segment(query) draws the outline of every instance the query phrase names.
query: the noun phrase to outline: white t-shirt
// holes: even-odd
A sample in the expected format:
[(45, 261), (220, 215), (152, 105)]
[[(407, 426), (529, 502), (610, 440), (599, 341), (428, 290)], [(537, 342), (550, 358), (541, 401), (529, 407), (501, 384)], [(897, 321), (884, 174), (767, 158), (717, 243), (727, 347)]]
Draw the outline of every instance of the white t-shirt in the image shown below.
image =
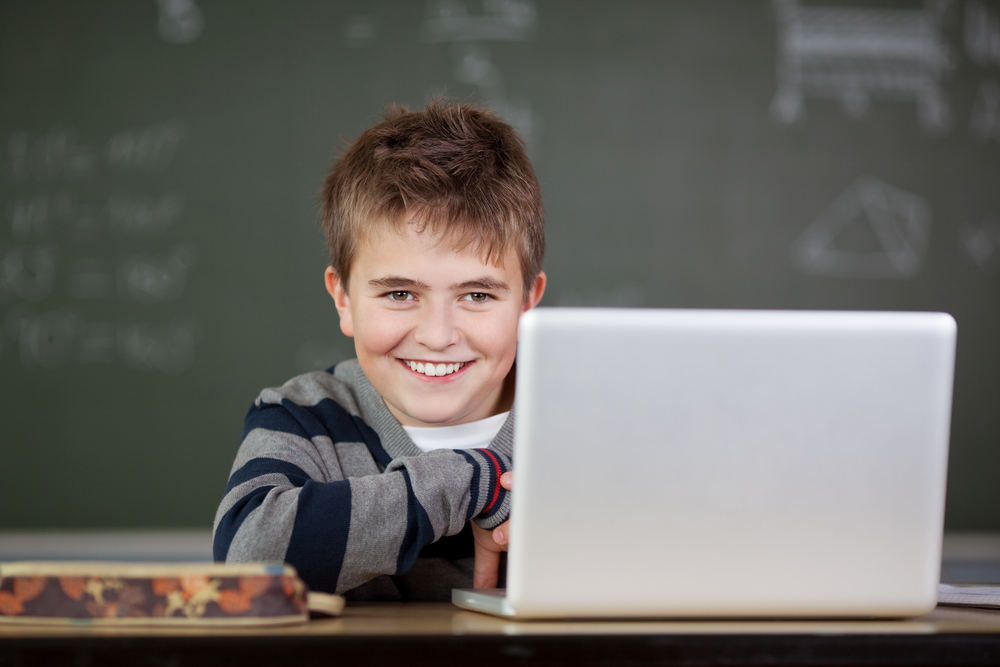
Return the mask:
[(436, 427), (418, 427), (402, 425), (405, 431), (418, 448), (425, 452), (438, 449), (462, 449), (483, 448), (487, 447), (497, 434), (508, 417), (509, 411), (484, 419), (460, 425)]

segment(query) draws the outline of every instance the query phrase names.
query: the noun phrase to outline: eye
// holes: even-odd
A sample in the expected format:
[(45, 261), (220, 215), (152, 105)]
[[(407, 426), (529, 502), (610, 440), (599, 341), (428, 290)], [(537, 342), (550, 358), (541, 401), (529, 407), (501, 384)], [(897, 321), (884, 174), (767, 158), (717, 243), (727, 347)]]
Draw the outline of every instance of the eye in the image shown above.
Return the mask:
[(394, 291), (387, 294), (391, 300), (400, 302), (410, 300), (413, 298), (411, 293), (407, 291)]
[(468, 293), (470, 294), (463, 295), (462, 299), (478, 303), (483, 303), (488, 301), (492, 298), (491, 295), (484, 293)]

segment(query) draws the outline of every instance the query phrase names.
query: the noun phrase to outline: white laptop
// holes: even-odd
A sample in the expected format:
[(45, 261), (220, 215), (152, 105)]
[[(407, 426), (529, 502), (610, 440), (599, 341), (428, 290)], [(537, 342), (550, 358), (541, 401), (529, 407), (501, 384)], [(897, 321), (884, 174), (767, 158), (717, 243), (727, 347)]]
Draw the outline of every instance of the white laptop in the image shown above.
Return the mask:
[(453, 590), (453, 602), (461, 607), (514, 618), (717, 617), (903, 617), (924, 614), (935, 606), (939, 580), (956, 332), (955, 320), (943, 313), (542, 308), (527, 312), (521, 319), (518, 358), (513, 498), (506, 590)]

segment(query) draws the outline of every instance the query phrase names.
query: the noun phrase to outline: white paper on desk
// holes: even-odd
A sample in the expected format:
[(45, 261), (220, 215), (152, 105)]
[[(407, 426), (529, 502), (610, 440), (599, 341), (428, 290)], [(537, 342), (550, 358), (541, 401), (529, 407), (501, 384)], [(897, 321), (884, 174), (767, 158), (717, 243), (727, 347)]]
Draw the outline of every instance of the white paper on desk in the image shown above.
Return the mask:
[(940, 604), (951, 605), (981, 607), (1000, 608), (1000, 584), (993, 585), (981, 584), (939, 584), (939, 593), (938, 600)]

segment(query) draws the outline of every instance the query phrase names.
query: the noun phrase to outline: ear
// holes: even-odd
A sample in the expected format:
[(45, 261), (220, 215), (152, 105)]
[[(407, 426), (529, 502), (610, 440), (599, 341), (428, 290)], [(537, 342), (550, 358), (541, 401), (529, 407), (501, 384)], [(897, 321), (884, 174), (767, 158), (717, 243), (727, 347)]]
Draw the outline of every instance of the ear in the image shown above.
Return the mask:
[(333, 299), (339, 315), (341, 331), (347, 336), (353, 338), (354, 336), (352, 313), (348, 294), (339, 277), (332, 267), (328, 266), (325, 272), (325, 285), (328, 292)]
[(523, 305), (523, 312), (536, 307), (542, 298), (545, 290), (547, 279), (544, 271), (540, 271), (536, 277), (528, 294), (528, 298)]

